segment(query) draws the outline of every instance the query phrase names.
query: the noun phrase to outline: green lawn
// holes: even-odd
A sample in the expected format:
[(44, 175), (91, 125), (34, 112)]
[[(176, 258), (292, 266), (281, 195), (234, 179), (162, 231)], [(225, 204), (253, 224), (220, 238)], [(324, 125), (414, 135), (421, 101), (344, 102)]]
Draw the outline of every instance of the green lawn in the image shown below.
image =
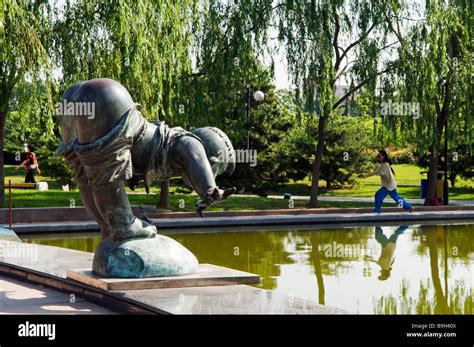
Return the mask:
[[(24, 207), (61, 207), (82, 206), (82, 202), (80, 198), (79, 192), (65, 192), (58, 190), (41, 191), (27, 190), (18, 190), (14, 189), (12, 196), (12, 204), (13, 208)], [(288, 200), (257, 197), (247, 197), (231, 196), (227, 200), (212, 207), (210, 210), (215, 211), (238, 210), (253, 210), (276, 209), (283, 209), (290, 208)], [(170, 209), (174, 211), (195, 211), (194, 203), (198, 200), (198, 196), (194, 194), (176, 194), (170, 194)], [(155, 205), (158, 198), (158, 195), (128, 194), (131, 205)], [(319, 207), (371, 207), (373, 203), (339, 202), (320, 202)], [(294, 203), (294, 208), (303, 207), (307, 207), (307, 201), (297, 200)], [(184, 201), (184, 207), (181, 206)]]
[[(67, 207), (73, 205), (81, 207), (82, 203), (78, 191), (63, 192), (59, 184), (55, 182), (49, 177), (39, 176), (37, 180), (49, 182), (50, 191), (21, 190), (13, 189), (13, 207)], [(272, 199), (260, 197), (246, 197), (232, 196), (224, 202), (215, 206), (210, 210), (236, 210), (279, 209), (289, 208), (287, 200)], [(406, 198), (418, 198), (420, 193), (419, 182), (421, 178), (420, 169), (413, 165), (394, 165), (399, 193)], [(357, 185), (338, 189), (322, 190), (323, 196), (368, 197), (372, 197), (379, 186), (379, 177), (373, 177), (366, 179), (360, 179)], [(170, 208), (174, 211), (195, 211), (194, 204), (198, 198), (196, 194), (182, 194), (183, 189), (173, 183), (170, 188)], [(472, 181), (459, 180), (458, 187), (450, 189), (450, 199), (474, 199), (474, 185)], [(271, 193), (279, 195), (288, 192), (294, 195), (309, 195), (310, 181), (292, 182)], [(131, 205), (155, 205), (159, 195), (129, 194)], [(373, 203), (345, 202), (320, 202), (319, 207), (372, 207)], [(14, 166), (6, 165), (6, 183), (9, 179), (13, 182), (24, 182), (23, 170), (14, 171)], [(307, 201), (296, 200), (293, 207), (307, 207)], [(150, 190), (155, 193), (159, 192), (159, 187), (156, 182)], [(387, 207), (392, 202), (387, 198)], [(184, 209), (179, 205), (184, 200)], [(144, 192), (143, 187), (136, 192)], [(324, 182), (319, 182), (322, 187)]]
[[(395, 179), (398, 185), (397, 190), (404, 198), (420, 198), (420, 180), (427, 177), (423, 175), (419, 172), (424, 170), (412, 164), (401, 164), (393, 166), (395, 173)], [(320, 193), (324, 196), (353, 197), (373, 197), (375, 193), (380, 187), (380, 178), (377, 176), (373, 176), (366, 179), (359, 178), (355, 185), (336, 189), (322, 189)], [(474, 180), (466, 180), (458, 178), (455, 188), (450, 187), (449, 192), (450, 199), (470, 200), (474, 199)], [(309, 195), (310, 191), (310, 179), (291, 183), (270, 193), (273, 194), (282, 194), (286, 192), (296, 195)], [(325, 182), (321, 180), (319, 183), (320, 187), (325, 187)]]

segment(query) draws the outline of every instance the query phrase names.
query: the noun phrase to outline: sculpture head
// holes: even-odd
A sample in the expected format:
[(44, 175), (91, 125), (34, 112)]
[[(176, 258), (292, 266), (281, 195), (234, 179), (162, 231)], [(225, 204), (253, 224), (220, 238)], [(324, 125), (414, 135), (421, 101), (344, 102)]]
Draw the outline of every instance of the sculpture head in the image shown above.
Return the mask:
[(236, 160), (235, 152), (231, 142), (226, 134), (218, 128), (212, 127), (202, 127), (191, 132), (202, 140), (205, 151), (215, 177), (224, 173), (232, 174), (235, 168)]

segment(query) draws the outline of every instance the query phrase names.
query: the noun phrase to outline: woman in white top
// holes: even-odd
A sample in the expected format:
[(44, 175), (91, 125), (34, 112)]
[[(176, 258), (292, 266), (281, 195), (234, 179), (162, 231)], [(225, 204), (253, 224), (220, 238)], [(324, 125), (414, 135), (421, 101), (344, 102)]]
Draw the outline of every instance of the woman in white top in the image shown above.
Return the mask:
[(376, 159), (380, 164), (378, 168), (374, 171), (364, 176), (366, 178), (371, 176), (378, 175), (381, 177), (381, 181), (382, 187), (376, 192), (375, 197), (375, 212), (380, 214), (383, 201), (387, 195), (390, 195), (400, 207), (411, 212), (415, 209), (404, 199), (399, 195), (396, 189), (396, 183), (394, 179), (394, 172), (391, 166), (392, 163), (385, 150), (380, 150), (377, 155)]

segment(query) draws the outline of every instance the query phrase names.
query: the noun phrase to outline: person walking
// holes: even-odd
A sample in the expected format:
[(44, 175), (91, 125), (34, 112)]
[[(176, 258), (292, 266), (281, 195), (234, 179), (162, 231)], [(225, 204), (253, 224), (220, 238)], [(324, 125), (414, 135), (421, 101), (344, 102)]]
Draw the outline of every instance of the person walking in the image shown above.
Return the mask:
[(374, 211), (377, 213), (381, 213), (381, 207), (384, 200), (387, 195), (390, 195), (394, 201), (398, 204), (398, 206), (410, 212), (413, 212), (414, 208), (404, 199), (401, 197), (397, 191), (397, 186), (394, 177), (394, 171), (391, 165), (392, 163), (386, 151), (384, 150), (380, 150), (377, 155), (376, 158), (380, 164), (376, 170), (364, 176), (366, 178), (376, 175), (381, 176), (381, 183), (382, 187), (376, 192), (375, 197), (375, 207)]
[(25, 183), (36, 183), (35, 179), (35, 175), (37, 172), (40, 176), (41, 175), (41, 171), (40, 171), (37, 159), (36, 153), (34, 152), (35, 148), (34, 144), (31, 143), (27, 145), (26, 150), (26, 158), (22, 163), (17, 166), (16, 166), (15, 170), (17, 170), (21, 167), (25, 167), (26, 170)]

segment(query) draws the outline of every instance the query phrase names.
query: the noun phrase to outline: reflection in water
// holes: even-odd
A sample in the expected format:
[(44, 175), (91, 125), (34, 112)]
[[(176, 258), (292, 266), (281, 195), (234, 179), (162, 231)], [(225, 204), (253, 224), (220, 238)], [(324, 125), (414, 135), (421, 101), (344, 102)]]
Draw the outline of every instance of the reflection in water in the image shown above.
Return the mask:
[[(414, 239), (420, 239), (418, 251), (420, 255), (428, 255), (430, 276), (427, 276), (419, 281), (418, 295), (410, 296), (410, 281), (404, 279), (401, 284), (399, 300), (392, 294), (379, 298), (375, 304), (375, 312), (387, 314), (472, 314), (473, 295), (472, 290), (473, 279), (472, 266), (473, 261), (472, 254), (472, 226), (466, 226), (466, 233), (450, 232), (450, 225), (440, 226), (420, 226), (416, 231)], [(444, 290), (441, 280), (440, 271), (444, 272)], [(462, 272), (466, 272), (466, 277), (462, 276)], [(442, 263), (444, 268), (439, 268)]]
[(325, 302), (325, 292), (324, 283), (321, 264), (320, 253), (319, 248), (320, 250), (319, 237), (319, 233), (311, 233), (311, 242), (312, 248), (311, 257), (311, 261), (313, 265), (317, 281), (318, 293), (318, 303), (323, 305)]
[(385, 280), (389, 278), (393, 263), (395, 259), (395, 255), (396, 243), (399, 235), (403, 234), (403, 233), (409, 226), (401, 226), (396, 229), (389, 238), (384, 234), (383, 229), (379, 226), (375, 226), (375, 240), (380, 244), (382, 248), (380, 256), (376, 262), (371, 256), (367, 257), (366, 260), (374, 262), (379, 265), (381, 269), (380, 276), (378, 276), (379, 281)]
[[(447, 298), (444, 292), (442, 287), (439, 272), (440, 274), (438, 255), (438, 248), (437, 235), (433, 232), (428, 231), (426, 234), (429, 249), (430, 263), (431, 275), (433, 283), (435, 294), (435, 312), (440, 313), (452, 313), (447, 301)], [(446, 265), (445, 269), (446, 277), (448, 277), (448, 269)], [(446, 281), (446, 292), (448, 292), (448, 285)], [(446, 234), (442, 236), (446, 238)]]
[[(472, 295), (474, 252), (474, 225), (456, 225), (393, 227), (365, 227), (308, 231), (299, 230), (180, 234), (170, 235), (194, 252), (201, 263), (212, 263), (259, 274), (263, 278), (259, 287), (277, 290), (290, 295), (341, 308), (351, 312), (387, 314), (472, 314)], [(82, 250), (92, 252), (100, 241), (96, 234), (29, 236), (27, 241)]]

